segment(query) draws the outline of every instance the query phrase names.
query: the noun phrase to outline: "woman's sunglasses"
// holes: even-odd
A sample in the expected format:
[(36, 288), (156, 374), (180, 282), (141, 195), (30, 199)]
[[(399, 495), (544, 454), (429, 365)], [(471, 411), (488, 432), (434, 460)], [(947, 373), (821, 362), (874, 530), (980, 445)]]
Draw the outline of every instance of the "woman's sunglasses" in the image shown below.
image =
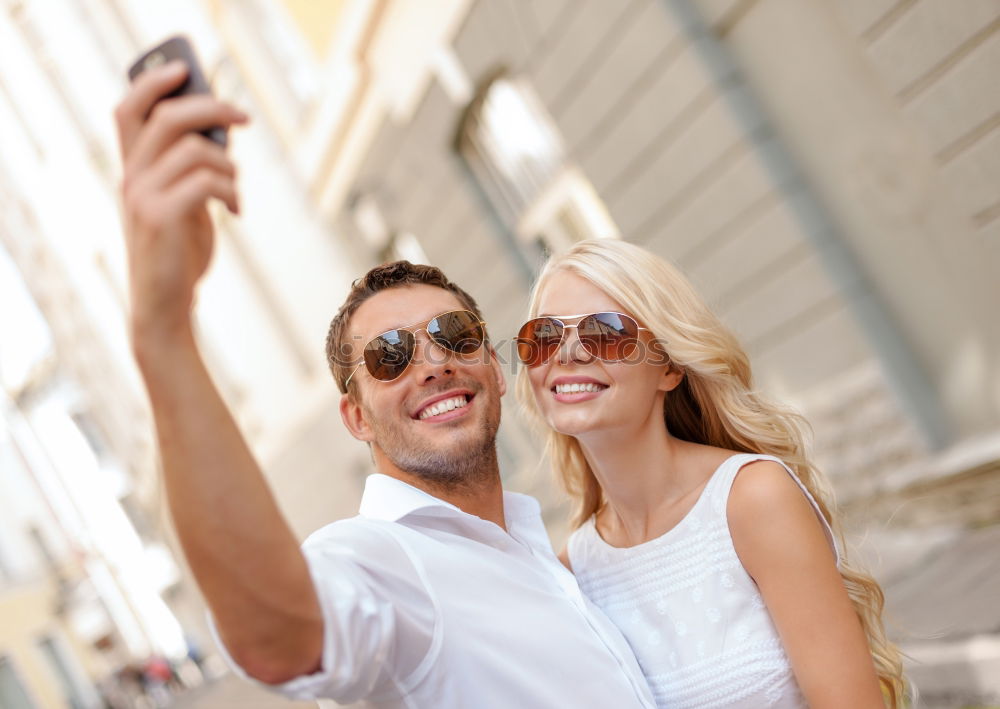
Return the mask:
[[(641, 327), (631, 316), (614, 312), (601, 312), (592, 314), (568, 315), (561, 318), (551, 317), (541, 317), (530, 320), (521, 327), (517, 339), (517, 351), (520, 361), (528, 367), (534, 367), (544, 363), (557, 352), (567, 329), (576, 327), (579, 340), (586, 351), (598, 359), (610, 362), (624, 360), (634, 352), (638, 342), (638, 331), (648, 329)], [(567, 325), (563, 320), (571, 320), (581, 318), (576, 325)]]
[(380, 381), (387, 382), (400, 377), (412, 361), (416, 348), (416, 333), (425, 330), (432, 341), (449, 351), (461, 354), (470, 354), (478, 350), (486, 340), (485, 324), (473, 313), (466, 310), (457, 310), (441, 314), (420, 325), (394, 329), (381, 333), (366, 344), (363, 353), (363, 358), (354, 368), (344, 383), (345, 391), (351, 379), (363, 364), (371, 376)]

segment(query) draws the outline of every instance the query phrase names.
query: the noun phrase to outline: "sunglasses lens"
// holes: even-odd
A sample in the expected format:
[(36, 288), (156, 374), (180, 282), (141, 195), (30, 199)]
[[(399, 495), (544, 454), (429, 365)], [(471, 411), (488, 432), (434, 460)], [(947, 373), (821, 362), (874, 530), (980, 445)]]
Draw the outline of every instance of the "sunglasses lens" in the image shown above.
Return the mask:
[(383, 381), (390, 381), (399, 377), (407, 367), (414, 353), (415, 340), (413, 335), (405, 330), (392, 330), (378, 336), (367, 344), (364, 351), (364, 360), (369, 373), (376, 379)]
[(518, 356), (522, 363), (529, 367), (537, 366), (548, 360), (557, 350), (562, 339), (564, 330), (562, 323), (552, 318), (536, 318), (525, 323), (520, 330), (517, 339), (517, 348)]
[(427, 333), (440, 345), (460, 354), (471, 354), (481, 347), (486, 339), (486, 332), (476, 316), (467, 310), (456, 310), (436, 317), (427, 324)]
[(638, 339), (638, 324), (630, 317), (619, 313), (606, 312), (590, 315), (581, 321), (578, 328), (579, 339), (585, 348), (593, 355), (604, 361), (617, 361), (626, 359), (634, 352)]
[(429, 322), (427, 328), (428, 333), (437, 343), (450, 350), (460, 354), (470, 354), (477, 351), (483, 344), (485, 340), (485, 332), (478, 318), (471, 311), (454, 311), (440, 315)]

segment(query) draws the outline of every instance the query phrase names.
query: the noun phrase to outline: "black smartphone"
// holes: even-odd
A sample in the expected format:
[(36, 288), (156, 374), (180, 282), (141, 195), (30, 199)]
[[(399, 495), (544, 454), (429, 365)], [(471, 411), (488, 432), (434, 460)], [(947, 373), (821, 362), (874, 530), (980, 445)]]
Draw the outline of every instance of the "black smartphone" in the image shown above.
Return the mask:
[[(198, 93), (212, 93), (189, 40), (183, 36), (176, 36), (170, 38), (141, 55), (128, 70), (129, 81), (133, 81), (144, 71), (178, 59), (183, 60), (189, 67), (187, 79), (178, 89), (162, 98), (167, 98)], [(227, 144), (227, 131), (222, 127), (213, 127), (201, 133), (224, 148)]]

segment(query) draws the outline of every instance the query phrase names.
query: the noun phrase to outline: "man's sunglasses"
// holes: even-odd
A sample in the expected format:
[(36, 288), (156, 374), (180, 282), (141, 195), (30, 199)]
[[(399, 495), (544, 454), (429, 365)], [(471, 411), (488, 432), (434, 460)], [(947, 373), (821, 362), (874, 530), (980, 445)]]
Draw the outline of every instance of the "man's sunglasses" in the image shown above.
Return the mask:
[[(540, 317), (528, 321), (520, 328), (517, 339), (517, 351), (520, 361), (528, 367), (534, 367), (544, 363), (557, 352), (567, 329), (576, 327), (579, 340), (586, 351), (598, 359), (610, 362), (624, 360), (634, 352), (638, 342), (638, 331), (648, 329), (641, 326), (630, 316), (614, 312), (602, 312), (590, 314), (570, 315), (559, 317)], [(581, 318), (576, 325), (568, 325), (563, 320), (572, 320)]]
[(416, 333), (425, 330), (432, 341), (449, 351), (461, 354), (471, 354), (481, 348), (486, 339), (485, 324), (472, 312), (465, 310), (457, 310), (440, 314), (422, 324), (389, 330), (378, 335), (366, 344), (362, 357), (343, 384), (345, 391), (351, 379), (363, 364), (371, 375), (379, 381), (388, 382), (400, 377), (411, 362), (416, 349)]

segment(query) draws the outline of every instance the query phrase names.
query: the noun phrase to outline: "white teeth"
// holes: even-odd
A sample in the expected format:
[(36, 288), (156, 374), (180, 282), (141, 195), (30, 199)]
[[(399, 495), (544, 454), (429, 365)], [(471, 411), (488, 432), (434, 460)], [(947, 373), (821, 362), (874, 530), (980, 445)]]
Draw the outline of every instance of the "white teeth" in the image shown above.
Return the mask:
[(602, 390), (607, 387), (594, 383), (574, 383), (572, 384), (559, 384), (555, 386), (555, 393), (560, 394), (588, 392), (597, 392)]
[(422, 420), (445, 413), (452, 410), (466, 406), (468, 402), (464, 396), (459, 396), (450, 399), (439, 401), (420, 412), (419, 419)]

